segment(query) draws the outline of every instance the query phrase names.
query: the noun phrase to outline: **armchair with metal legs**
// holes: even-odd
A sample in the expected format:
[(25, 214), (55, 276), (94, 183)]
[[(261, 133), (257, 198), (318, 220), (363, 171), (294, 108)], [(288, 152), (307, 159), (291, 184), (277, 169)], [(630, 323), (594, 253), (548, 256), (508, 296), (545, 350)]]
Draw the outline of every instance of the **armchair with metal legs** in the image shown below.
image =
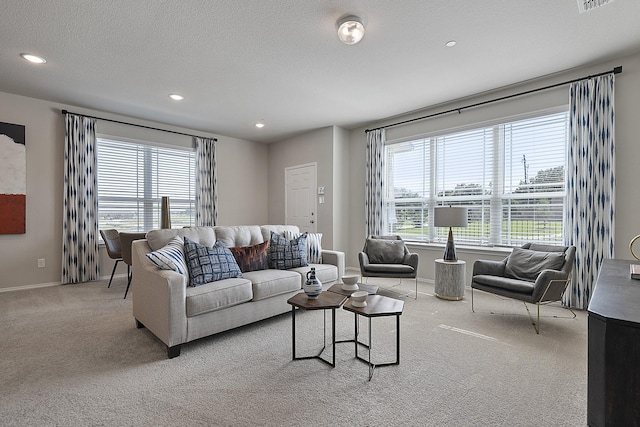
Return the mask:
[[(513, 299), (523, 301), (530, 317), (529, 309), (526, 303), (535, 304), (537, 308), (536, 320), (531, 320), (538, 335), (540, 330), (540, 306), (562, 300), (563, 295), (569, 284), (575, 259), (576, 246), (559, 246), (527, 243), (520, 248), (515, 248), (510, 256), (501, 261), (478, 260), (474, 263), (472, 280), (471, 284), (472, 312), (475, 312), (474, 305), (474, 289)], [(575, 319), (576, 315), (571, 308), (567, 307)]]
[(418, 253), (410, 253), (404, 242), (399, 235), (372, 236), (366, 239), (362, 252), (358, 255), (361, 273), (362, 278), (375, 277), (400, 279), (400, 284), (406, 278), (415, 280), (415, 297), (417, 300), (417, 285)]

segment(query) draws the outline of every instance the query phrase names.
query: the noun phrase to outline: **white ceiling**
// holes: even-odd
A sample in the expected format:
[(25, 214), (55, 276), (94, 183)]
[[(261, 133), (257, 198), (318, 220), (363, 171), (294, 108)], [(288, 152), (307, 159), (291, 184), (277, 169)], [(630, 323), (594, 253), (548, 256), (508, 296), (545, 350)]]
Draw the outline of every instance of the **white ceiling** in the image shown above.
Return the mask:
[[(580, 15), (576, 0), (253, 0), (2, 0), (0, 19), (0, 91), (190, 128), (196, 130), (261, 142), (275, 141), (310, 129), (334, 125), (352, 128), (369, 122), (576, 67), (598, 63), (640, 50), (640, 0), (618, 0)], [(336, 20), (346, 14), (358, 14), (364, 21), (367, 33), (361, 43), (351, 46), (343, 45), (336, 36)], [(23, 51), (43, 56), (48, 62), (37, 67), (18, 57)], [(173, 91), (186, 97), (178, 104), (167, 97)], [(258, 130), (253, 123), (264, 119), (266, 127)], [(452, 39), (459, 43), (451, 49), (444, 46)]]

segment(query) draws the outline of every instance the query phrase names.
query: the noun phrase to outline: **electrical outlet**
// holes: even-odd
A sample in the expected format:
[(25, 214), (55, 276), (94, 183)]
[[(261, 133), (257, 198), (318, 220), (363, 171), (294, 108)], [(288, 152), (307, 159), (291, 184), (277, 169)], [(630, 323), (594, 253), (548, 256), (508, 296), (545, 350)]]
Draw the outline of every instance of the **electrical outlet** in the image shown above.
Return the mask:
[(37, 259), (37, 264), (38, 268), (45, 268), (46, 264), (45, 263), (45, 259), (43, 258), (39, 259)]

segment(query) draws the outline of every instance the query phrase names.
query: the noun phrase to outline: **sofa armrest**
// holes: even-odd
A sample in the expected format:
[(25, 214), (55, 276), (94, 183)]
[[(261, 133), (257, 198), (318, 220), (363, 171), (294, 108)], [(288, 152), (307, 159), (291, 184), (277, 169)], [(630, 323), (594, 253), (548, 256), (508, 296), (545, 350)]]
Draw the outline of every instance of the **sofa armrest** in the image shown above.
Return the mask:
[(187, 341), (186, 302), (186, 276), (174, 271), (158, 269), (145, 255), (151, 250), (146, 240), (138, 240), (133, 242), (133, 267), (132, 278), (133, 300), (133, 316), (170, 348)]
[(414, 269), (417, 273), (419, 258), (419, 257), (417, 253), (409, 253), (405, 255), (403, 262), (404, 265), (408, 265), (414, 268)]
[(534, 285), (533, 296), (534, 300), (542, 302), (547, 301), (556, 301), (560, 300), (568, 284), (569, 276), (566, 272), (557, 270), (545, 269), (537, 277)]
[(359, 262), (361, 270), (363, 272), (370, 263), (368, 256), (365, 252), (359, 252), (358, 257)]
[(344, 252), (339, 251), (327, 250), (323, 249), (321, 252), (322, 256), (322, 264), (330, 264), (336, 266), (338, 270), (338, 282), (341, 282), (345, 269), (345, 256)]
[(501, 261), (485, 260), (478, 260), (474, 262), (472, 276), (481, 275), (504, 276), (505, 273), (506, 259)]

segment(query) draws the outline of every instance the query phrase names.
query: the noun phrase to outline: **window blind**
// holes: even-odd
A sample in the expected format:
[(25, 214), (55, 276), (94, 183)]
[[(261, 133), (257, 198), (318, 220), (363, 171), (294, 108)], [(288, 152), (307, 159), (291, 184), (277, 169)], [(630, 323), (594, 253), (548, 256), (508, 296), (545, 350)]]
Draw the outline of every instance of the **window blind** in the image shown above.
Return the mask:
[(469, 207), (469, 227), (454, 230), (457, 243), (476, 245), (502, 245), (515, 246), (527, 242), (561, 243), (565, 194), (565, 168), (568, 131), (568, 111), (561, 111), (513, 121), (497, 122), (490, 125), (392, 144), (386, 146), (386, 196), (388, 233), (400, 235), (407, 240), (445, 242), (448, 230), (433, 228), (433, 207), (439, 205), (459, 205)]
[(193, 150), (170, 148), (136, 142), (116, 140), (98, 137), (97, 142), (98, 196), (99, 228), (114, 228), (120, 231), (133, 232), (146, 231), (160, 227), (160, 201), (163, 196), (168, 196), (170, 200), (172, 227), (192, 226), (195, 222), (195, 154)]

